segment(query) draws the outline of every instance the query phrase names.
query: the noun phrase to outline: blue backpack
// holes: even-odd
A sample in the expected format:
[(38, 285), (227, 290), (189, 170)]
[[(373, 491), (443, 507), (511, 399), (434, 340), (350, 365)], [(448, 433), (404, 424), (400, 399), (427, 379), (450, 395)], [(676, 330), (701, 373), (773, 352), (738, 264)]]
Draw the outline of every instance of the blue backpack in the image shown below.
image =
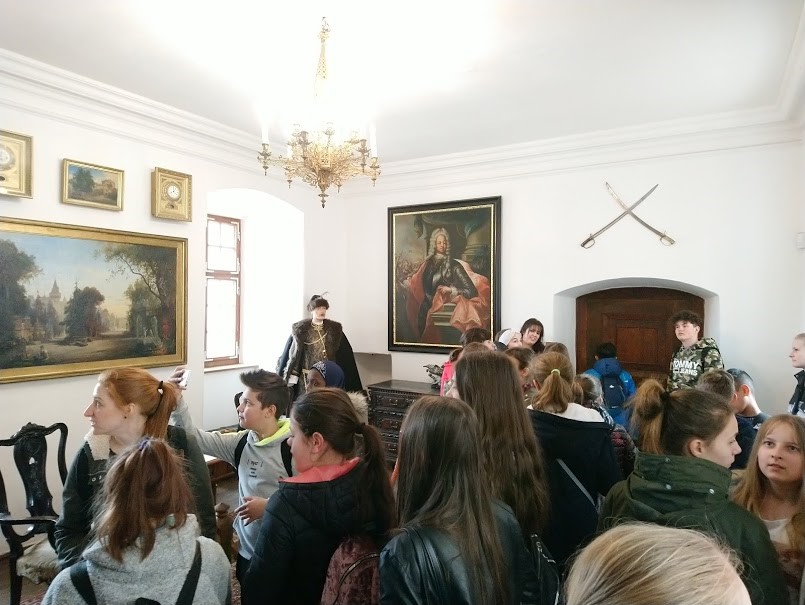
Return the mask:
[(601, 380), (604, 404), (608, 408), (621, 408), (626, 400), (626, 398), (622, 382), (618, 374), (614, 374), (602, 375)]

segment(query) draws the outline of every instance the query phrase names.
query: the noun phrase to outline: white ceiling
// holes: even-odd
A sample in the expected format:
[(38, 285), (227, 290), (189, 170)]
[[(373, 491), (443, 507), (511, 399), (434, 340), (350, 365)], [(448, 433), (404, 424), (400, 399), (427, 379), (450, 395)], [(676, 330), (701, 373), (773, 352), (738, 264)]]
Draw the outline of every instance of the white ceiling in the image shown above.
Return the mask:
[(254, 104), (265, 99), (273, 138), (280, 136), (278, 124), (311, 88), (318, 50), (317, 35), (321, 16), (327, 15), (332, 31), (327, 53), (333, 77), (350, 91), (350, 98), (375, 115), (381, 161), (397, 161), (672, 121), (683, 121), (777, 106), (787, 81), (802, 82), (801, 61), (803, 0), (409, 0), (392, 4), (384, 0), (306, 0), (302, 2), (169, 0), (0, 0), (0, 47), (254, 134), (256, 147), (261, 125)]

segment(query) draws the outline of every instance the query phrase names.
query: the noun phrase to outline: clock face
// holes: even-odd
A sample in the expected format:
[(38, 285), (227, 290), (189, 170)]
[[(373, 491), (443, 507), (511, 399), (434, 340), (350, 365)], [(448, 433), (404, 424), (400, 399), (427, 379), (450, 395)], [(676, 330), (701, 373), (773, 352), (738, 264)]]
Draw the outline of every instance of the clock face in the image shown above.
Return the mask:
[(14, 154), (9, 148), (3, 145), (0, 145), (0, 169), (8, 169), (12, 167), (15, 162)]
[(172, 182), (167, 184), (164, 190), (166, 197), (173, 201), (178, 201), (181, 196), (181, 189), (177, 183)]

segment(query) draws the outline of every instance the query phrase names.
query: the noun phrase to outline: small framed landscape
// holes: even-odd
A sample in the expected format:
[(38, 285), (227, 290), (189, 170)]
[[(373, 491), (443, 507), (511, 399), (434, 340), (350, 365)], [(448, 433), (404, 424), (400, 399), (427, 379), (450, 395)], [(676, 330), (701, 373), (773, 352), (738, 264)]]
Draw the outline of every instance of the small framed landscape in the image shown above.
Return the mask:
[(12, 132), (0, 130), (0, 194), (5, 195), (31, 198), (32, 194), (32, 137)]
[(124, 172), (117, 169), (75, 161), (68, 159), (63, 159), (63, 181), (62, 185), (63, 193), (62, 202), (68, 204), (79, 205), (118, 211), (123, 209)]
[(192, 177), (191, 175), (156, 167), (152, 173), (152, 215), (158, 218), (186, 221), (192, 221)]

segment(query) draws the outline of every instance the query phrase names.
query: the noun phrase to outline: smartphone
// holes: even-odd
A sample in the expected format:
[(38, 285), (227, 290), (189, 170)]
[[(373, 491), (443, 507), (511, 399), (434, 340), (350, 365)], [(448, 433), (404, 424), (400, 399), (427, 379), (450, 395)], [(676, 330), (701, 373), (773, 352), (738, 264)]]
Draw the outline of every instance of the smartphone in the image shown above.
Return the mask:
[(181, 378), (178, 384), (181, 388), (187, 388), (187, 386), (189, 378), (191, 371), (187, 369), (186, 368), (183, 373)]

